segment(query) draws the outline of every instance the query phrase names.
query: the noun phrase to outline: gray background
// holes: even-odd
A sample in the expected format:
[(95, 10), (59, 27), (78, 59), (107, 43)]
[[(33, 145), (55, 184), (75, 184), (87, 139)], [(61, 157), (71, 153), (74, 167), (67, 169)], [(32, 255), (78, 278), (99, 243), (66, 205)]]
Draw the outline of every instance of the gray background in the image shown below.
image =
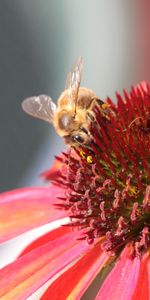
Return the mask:
[(93, 89), (102, 99), (108, 95), (113, 96), (116, 90), (121, 91), (124, 86), (128, 88), (130, 84), (136, 82), (137, 79), (133, 71), (135, 63), (134, 48), (134, 33), (135, 13), (130, 1), (111, 0), (81, 0), (74, 1), (60, 0), (0, 0), (0, 7), (0, 187), (1, 191), (16, 187), (37, 184), (41, 184), (38, 174), (50, 166), (54, 156), (64, 148), (63, 142), (55, 133), (52, 127), (42, 121), (34, 120), (23, 113), (21, 109), (21, 101), (26, 97), (42, 93), (46, 93), (56, 100), (64, 87), (67, 73), (79, 55), (84, 57), (84, 67), (83, 84)]

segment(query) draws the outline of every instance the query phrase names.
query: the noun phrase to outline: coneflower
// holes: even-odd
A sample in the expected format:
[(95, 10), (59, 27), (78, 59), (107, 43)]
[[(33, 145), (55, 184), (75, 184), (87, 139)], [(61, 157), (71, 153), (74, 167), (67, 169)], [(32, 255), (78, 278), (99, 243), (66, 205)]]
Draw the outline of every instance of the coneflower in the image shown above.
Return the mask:
[(1, 194), (0, 198), (1, 204), (1, 241), (7, 240), (30, 229), (46, 223), (61, 219), (62, 224), (34, 242), (13, 262), (5, 267), (0, 272), (0, 299), (26, 299), (46, 283), (49, 287), (40, 299), (80, 299), (98, 275), (99, 281), (99, 290), (95, 292), (93, 299), (125, 300), (150, 299), (150, 86), (144, 82), (133, 88), (129, 94), (125, 91), (123, 97), (117, 94), (117, 105), (108, 98), (104, 104), (94, 107), (95, 120), (90, 126), (91, 141), (88, 147), (69, 148), (68, 152), (61, 154), (57, 159), (56, 166), (44, 174), (46, 180), (51, 180), (52, 184), (48, 187), (17, 190)]

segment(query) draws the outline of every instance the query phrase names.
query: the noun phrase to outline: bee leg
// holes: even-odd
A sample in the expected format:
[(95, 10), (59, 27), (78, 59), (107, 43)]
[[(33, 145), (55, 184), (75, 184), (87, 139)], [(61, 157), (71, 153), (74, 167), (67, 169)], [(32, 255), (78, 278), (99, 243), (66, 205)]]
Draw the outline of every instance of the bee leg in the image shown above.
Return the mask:
[(105, 103), (103, 101), (97, 98), (93, 98), (90, 105), (90, 108), (87, 112), (86, 116), (87, 122), (95, 122), (95, 115), (93, 110), (94, 106), (96, 106), (103, 107), (101, 106)]
[(109, 119), (108, 115), (110, 111), (109, 108), (110, 107), (108, 103), (103, 101), (103, 100), (97, 98), (93, 98), (95, 99), (92, 99), (92, 109), (96, 104), (97, 108), (98, 106), (101, 113), (105, 118)]
[(94, 100), (96, 103), (97, 104), (100, 106), (102, 106), (104, 103), (105, 102), (100, 99), (96, 98)]
[(94, 122), (95, 121), (95, 117), (94, 112), (90, 111), (91, 112), (88, 111), (86, 115), (86, 118), (88, 122)]
[(88, 135), (89, 135), (89, 132), (85, 127), (81, 126), (80, 129), (81, 131)]
[(91, 108), (95, 105), (102, 106), (104, 103), (104, 101), (98, 98), (92, 98), (91, 102), (91, 106), (90, 104)]

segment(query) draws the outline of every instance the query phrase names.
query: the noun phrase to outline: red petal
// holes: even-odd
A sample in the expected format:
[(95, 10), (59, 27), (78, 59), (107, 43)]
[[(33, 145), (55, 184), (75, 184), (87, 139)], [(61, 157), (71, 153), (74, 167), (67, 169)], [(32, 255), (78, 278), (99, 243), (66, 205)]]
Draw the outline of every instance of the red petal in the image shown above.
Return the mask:
[(132, 298), (132, 300), (149, 300), (150, 298), (150, 257), (149, 253), (146, 253), (143, 258), (142, 257), (141, 264), (139, 274), (139, 276), (136, 288), (134, 294)]
[(57, 197), (64, 197), (64, 190), (58, 187), (52, 185), (49, 187), (45, 187), (27, 188), (15, 190), (7, 192), (0, 194), (0, 242), (3, 242), (22, 233), (39, 226), (58, 219), (63, 217), (67, 215), (65, 211), (57, 210), (54, 206), (54, 204), (60, 202)]
[(126, 247), (123, 252), (120, 258), (113, 269), (112, 270), (107, 277), (102, 286), (96, 298), (96, 300), (127, 300), (131, 299), (132, 296), (137, 282), (139, 272), (140, 264), (140, 260), (137, 256), (135, 259), (130, 259), (129, 256), (129, 249), (130, 248)]
[(10, 300), (17, 300), (21, 299), (24, 300), (28, 297), (49, 280), (52, 278), (55, 279), (58, 272), (62, 272), (64, 268), (69, 267), (71, 263), (77, 259), (85, 253), (91, 248), (85, 241), (77, 241), (78, 233), (70, 233), (64, 237), (60, 238), (41, 247), (23, 256), (7, 266), (0, 271), (0, 299), (3, 300), (9, 299)]
[(53, 284), (46, 291), (41, 298), (41, 300), (45, 300), (50, 299), (53, 294), (53, 300), (58, 300), (61, 294), (61, 300), (72, 299), (81, 299), (81, 297), (92, 281), (93, 281), (97, 274), (102, 268), (108, 259), (109, 259), (107, 255), (108, 254), (102, 253), (100, 243), (98, 243), (74, 265), (55, 280)]

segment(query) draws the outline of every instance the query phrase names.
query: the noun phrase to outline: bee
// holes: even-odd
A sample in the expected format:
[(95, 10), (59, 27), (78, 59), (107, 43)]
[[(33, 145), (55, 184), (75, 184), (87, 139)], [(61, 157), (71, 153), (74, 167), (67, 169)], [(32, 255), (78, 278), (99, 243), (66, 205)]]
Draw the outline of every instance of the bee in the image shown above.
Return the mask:
[(90, 124), (95, 120), (94, 114), (92, 110), (97, 101), (101, 106), (104, 102), (98, 99), (96, 95), (93, 91), (89, 89), (84, 87), (80, 87), (81, 77), (82, 79), (83, 62), (83, 58), (79, 57), (71, 71), (68, 74), (66, 82), (66, 88), (61, 94), (58, 100), (56, 105), (49, 96), (45, 95), (34, 96), (26, 99), (22, 102), (22, 107), (25, 112), (30, 115), (48, 122), (52, 124), (59, 136), (63, 137), (67, 145), (74, 146), (78, 146), (83, 145), (88, 146), (90, 143), (91, 137), (89, 129)]

